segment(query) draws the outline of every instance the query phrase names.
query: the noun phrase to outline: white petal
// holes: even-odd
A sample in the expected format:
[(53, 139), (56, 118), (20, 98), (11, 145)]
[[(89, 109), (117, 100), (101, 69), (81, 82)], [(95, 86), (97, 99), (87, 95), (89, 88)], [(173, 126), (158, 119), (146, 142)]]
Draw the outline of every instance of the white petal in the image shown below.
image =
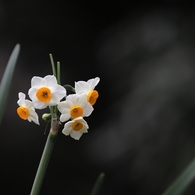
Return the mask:
[(34, 109), (33, 103), (29, 100), (25, 100), (25, 102), (24, 103), (26, 108), (30, 109)]
[(67, 122), (64, 126), (64, 129), (62, 131), (63, 134), (68, 135), (72, 132), (72, 127), (71, 122)]
[(20, 106), (25, 106), (25, 99), (26, 95), (24, 93), (20, 92), (18, 94), (19, 101), (18, 99), (17, 104)]
[(84, 81), (77, 81), (79, 82), (75, 82), (75, 92), (78, 93), (86, 93), (86, 94), (90, 91), (88, 83)]
[(72, 106), (72, 103), (70, 101), (66, 100), (67, 101), (63, 101), (58, 104), (58, 109), (61, 113), (68, 112)]
[(40, 102), (41, 101), (34, 101), (33, 104), (36, 109), (43, 109), (47, 107), (48, 105), (48, 104)]
[(38, 87), (31, 87), (28, 92), (28, 94), (31, 100), (33, 101), (37, 100), (36, 93), (37, 93)]
[(35, 111), (31, 111), (30, 114), (29, 119), (28, 117), (29, 122), (31, 120), (35, 123), (39, 125), (39, 122), (37, 113)]
[(42, 85), (44, 81), (43, 82), (43, 78), (36, 76), (34, 76), (31, 80), (31, 87), (37, 86), (41, 86)]
[(26, 95), (24, 93), (20, 92), (18, 94), (18, 98), (22, 100), (25, 100)]
[(71, 94), (66, 97), (66, 101), (67, 101), (71, 102), (71, 105), (73, 105), (72, 102), (74, 102), (75, 100), (75, 95), (77, 94)]
[(88, 129), (87, 131), (88, 128), (83, 128), (79, 131), (82, 133), (88, 133)]
[(88, 116), (92, 114), (90, 113), (92, 113), (94, 109), (91, 105), (90, 103), (87, 103), (83, 108), (84, 113), (83, 114), (84, 116)]
[(66, 100), (71, 102), (72, 105), (75, 105), (76, 99), (76, 94), (71, 94), (67, 96)]
[(59, 85), (56, 85), (52, 87), (52, 98), (56, 100), (54, 101), (58, 101), (58, 102), (63, 98), (66, 96), (66, 89), (63, 87)]
[(77, 105), (79, 105), (83, 107), (87, 102), (86, 95), (82, 93), (83, 94), (72, 94), (68, 96), (67, 97), (67, 101), (68, 99), (71, 103), (72, 104), (71, 107)]
[(68, 111), (67, 113), (61, 114), (60, 119), (61, 122), (64, 122), (70, 119), (70, 113)]
[(73, 130), (70, 134), (70, 136), (76, 140), (79, 140), (83, 133), (82, 133), (79, 131), (75, 131)]
[(88, 103), (87, 99), (87, 95), (82, 93), (83, 94), (77, 94), (78, 98), (78, 102), (80, 106), (81, 105), (83, 107)]
[(57, 80), (55, 76), (53, 75), (48, 75), (43, 78), (46, 80), (47, 86), (52, 86), (57, 84)]
[(101, 78), (97, 77), (96, 78), (88, 80), (87, 82), (89, 85), (89, 87), (90, 91), (94, 89), (97, 84), (99, 83), (100, 79)]
[(59, 101), (56, 101), (54, 100), (52, 98), (48, 104), (50, 106), (54, 106), (58, 105)]
[(87, 130), (89, 127), (86, 121), (81, 117), (80, 121), (83, 125), (83, 129), (82, 127), (81, 132), (85, 133), (89, 132)]
[(17, 102), (17, 103), (19, 106), (23, 106), (24, 104), (24, 100), (23, 102), (20, 98)]
[(51, 89), (52, 97), (49, 103), (50, 106), (54, 106), (58, 104), (59, 104), (60, 100), (66, 96), (66, 92), (65, 88), (59, 85), (54, 84), (56, 85), (52, 86), (51, 85)]

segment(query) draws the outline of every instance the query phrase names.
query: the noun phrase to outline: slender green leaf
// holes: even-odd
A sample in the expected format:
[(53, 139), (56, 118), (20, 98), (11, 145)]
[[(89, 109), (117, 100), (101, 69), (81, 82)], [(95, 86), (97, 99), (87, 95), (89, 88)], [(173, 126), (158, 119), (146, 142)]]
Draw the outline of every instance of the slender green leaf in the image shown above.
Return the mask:
[(92, 190), (91, 195), (98, 195), (103, 182), (105, 175), (104, 173), (100, 173), (94, 185)]
[(15, 67), (19, 53), (20, 49), (20, 45), (18, 43), (13, 50), (6, 67), (5, 71), (3, 75), (3, 77), (1, 81), (0, 88), (0, 125), (2, 119), (5, 107), (8, 96), (8, 95), (10, 88), (13, 75)]
[(67, 90), (75, 93), (75, 88), (70, 85), (67, 84), (62, 86)]
[(164, 195), (181, 195), (189, 186), (192, 182), (195, 177), (195, 158), (187, 167), (179, 177), (173, 182), (163, 194)]

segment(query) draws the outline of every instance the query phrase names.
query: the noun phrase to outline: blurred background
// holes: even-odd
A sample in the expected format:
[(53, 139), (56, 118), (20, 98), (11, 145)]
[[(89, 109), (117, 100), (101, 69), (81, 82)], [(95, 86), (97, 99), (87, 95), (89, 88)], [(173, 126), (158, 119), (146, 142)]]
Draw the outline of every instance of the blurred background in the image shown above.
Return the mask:
[[(0, 1), (0, 77), (1, 79), (9, 57), (15, 45), (20, 42), (21, 49), (4, 117), (0, 129), (0, 194), (29, 194), (31, 189), (46, 140), (50, 125), (41, 120), (41, 115), (49, 110), (37, 110), (40, 117), (40, 126), (20, 119), (16, 114), (18, 95), (18, 91), (27, 94), (32, 76), (45, 76), (52, 73), (49, 56), (52, 52), (55, 62), (60, 60), (62, 84), (74, 85), (74, 81), (85, 80), (98, 76), (101, 80), (96, 88), (99, 92), (100, 96), (94, 107), (93, 114), (86, 119), (90, 128), (88, 134), (83, 135), (79, 141), (63, 135), (60, 130), (42, 188), (41, 194), (73, 195), (77, 194), (82, 195), (90, 194), (92, 187), (100, 172), (104, 172), (106, 176), (100, 195), (137, 194), (162, 194), (165, 190), (192, 160), (195, 153), (195, 57), (195, 15), (194, 8), (186, 5), (183, 1), (166, 1), (160, 6), (135, 4), (131, 1), (118, 0), (110, 2), (86, 1), (31, 1), (17, 0), (13, 1)], [(184, 194), (190, 195), (195, 193), (194, 182)]]

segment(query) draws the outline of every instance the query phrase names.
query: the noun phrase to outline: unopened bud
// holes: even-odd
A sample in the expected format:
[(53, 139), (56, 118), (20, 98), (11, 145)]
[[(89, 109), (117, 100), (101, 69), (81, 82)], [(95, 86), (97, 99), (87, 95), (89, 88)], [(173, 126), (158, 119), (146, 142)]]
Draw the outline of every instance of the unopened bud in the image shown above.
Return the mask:
[(45, 113), (42, 115), (42, 119), (46, 121), (50, 121), (51, 119), (51, 113)]

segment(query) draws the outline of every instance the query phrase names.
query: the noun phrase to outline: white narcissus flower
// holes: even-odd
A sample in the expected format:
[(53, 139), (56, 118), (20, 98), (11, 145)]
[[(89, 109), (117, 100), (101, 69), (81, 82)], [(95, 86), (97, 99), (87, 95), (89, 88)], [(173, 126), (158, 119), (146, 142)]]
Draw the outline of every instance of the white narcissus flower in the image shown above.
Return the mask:
[(18, 95), (19, 99), (17, 102), (19, 106), (17, 109), (17, 112), (20, 118), (22, 118), (24, 120), (28, 120), (29, 122), (33, 121), (34, 123), (39, 124), (37, 112), (36, 114), (33, 104), (30, 100), (26, 100), (25, 97), (27, 96), (23, 93), (21, 92), (20, 91)]
[(76, 118), (66, 123), (65, 122), (64, 128), (61, 132), (67, 136), (69, 135), (76, 140), (79, 140), (83, 133), (87, 133), (88, 132), (87, 130), (89, 127), (87, 123), (82, 117), (77, 117), (79, 118)]
[(48, 75), (43, 78), (35, 76), (32, 78), (31, 83), (31, 87), (28, 92), (29, 96), (31, 99), (33, 103), (35, 108), (40, 109), (46, 108), (48, 106), (54, 106), (58, 104), (62, 98), (66, 96), (66, 89), (57, 83), (56, 77), (52, 75)]
[(63, 122), (64, 122), (70, 119), (70, 118), (74, 119), (78, 117), (81, 117), (88, 116), (92, 113), (93, 109), (93, 108), (90, 103), (87, 102), (86, 95), (84, 94), (72, 94), (67, 96), (66, 101), (63, 101), (58, 104), (58, 110), (62, 113), (60, 117), (60, 121)]
[(81, 81), (75, 82), (75, 91), (77, 94), (81, 93), (85, 93), (87, 96), (87, 101), (92, 105), (94, 105), (96, 101), (99, 96), (98, 91), (94, 90), (94, 89), (98, 83), (99, 83), (100, 79), (101, 78), (97, 77), (93, 79), (89, 79), (86, 83), (85, 81)]

